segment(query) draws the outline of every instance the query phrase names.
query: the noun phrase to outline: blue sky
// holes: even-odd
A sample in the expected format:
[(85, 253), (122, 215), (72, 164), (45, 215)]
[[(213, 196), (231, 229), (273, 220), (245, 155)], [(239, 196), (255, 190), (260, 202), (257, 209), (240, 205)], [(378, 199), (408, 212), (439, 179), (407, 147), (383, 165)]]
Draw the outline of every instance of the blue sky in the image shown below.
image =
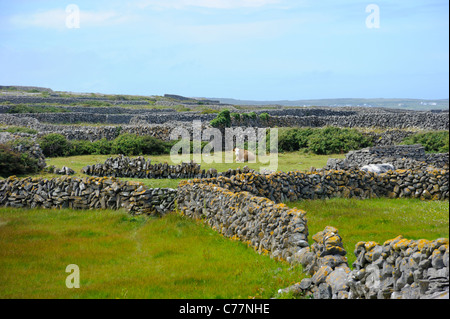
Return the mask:
[[(110, 1), (0, 1), (0, 85), (28, 85), (49, 87), (55, 90), (124, 94), (161, 95), (167, 93), (196, 97), (222, 97), (259, 100), (285, 100), (331, 98), (404, 98), (437, 99), (449, 97), (449, 0), (386, 1), (336, 0), (161, 0)], [(68, 28), (66, 22), (70, 14), (65, 11), (68, 4), (75, 4), (80, 10), (80, 28)], [(380, 28), (368, 28), (365, 21), (371, 13), (365, 10), (370, 3), (379, 6)]]

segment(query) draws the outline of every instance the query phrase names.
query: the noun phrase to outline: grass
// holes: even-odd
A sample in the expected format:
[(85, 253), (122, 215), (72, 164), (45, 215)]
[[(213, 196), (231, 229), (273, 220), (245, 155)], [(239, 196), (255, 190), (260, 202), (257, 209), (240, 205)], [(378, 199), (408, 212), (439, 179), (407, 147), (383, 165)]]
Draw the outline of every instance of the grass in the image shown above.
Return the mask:
[[(301, 280), (303, 275), (300, 267), (292, 268), (287, 264), (256, 253), (243, 243), (224, 238), (204, 225), (176, 214), (170, 214), (162, 218), (134, 217), (123, 211), (86, 211), (0, 208), (0, 298), (123, 298), (182, 299), (186, 298), (225, 299), (270, 298), (279, 290)], [(69, 289), (65, 287), (66, 267), (70, 264), (77, 264), (80, 270), (80, 289)]]
[(335, 198), (328, 200), (305, 201), (286, 203), (289, 207), (295, 207), (306, 210), (310, 237), (322, 230), (327, 226), (332, 226), (337, 228), (343, 240), (350, 266), (356, 259), (353, 252), (356, 244), (360, 241), (374, 241), (382, 244), (387, 240), (394, 238), (400, 235), (409, 239), (426, 239), (431, 240), (449, 237), (449, 208), (448, 201), (421, 201), (417, 199), (372, 199), (364, 200)]

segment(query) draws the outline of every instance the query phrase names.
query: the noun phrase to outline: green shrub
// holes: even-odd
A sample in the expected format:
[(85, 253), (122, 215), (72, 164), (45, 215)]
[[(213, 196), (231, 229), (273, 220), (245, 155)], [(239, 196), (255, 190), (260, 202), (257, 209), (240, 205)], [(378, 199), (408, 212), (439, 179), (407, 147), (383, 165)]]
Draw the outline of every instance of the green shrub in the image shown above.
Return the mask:
[(105, 138), (92, 142), (92, 145), (93, 153), (91, 154), (106, 155), (112, 154), (112, 141), (110, 141)]
[(425, 148), (426, 152), (433, 153), (449, 153), (449, 131), (435, 131), (437, 132), (418, 133), (411, 136), (403, 140), (402, 144), (407, 145), (421, 144)]
[(169, 154), (171, 149), (172, 143), (165, 142), (161, 140), (151, 136), (143, 136), (142, 139), (143, 145), (142, 150), (142, 154), (151, 155), (156, 155)]
[(46, 157), (53, 157), (68, 156), (70, 153), (71, 145), (63, 135), (55, 133), (51, 133), (39, 138), (38, 142), (43, 152)]
[(39, 169), (38, 164), (38, 160), (25, 153), (20, 153), (12, 149), (10, 145), (4, 144), (0, 144), (0, 176), (4, 177), (8, 177), (13, 175), (17, 175), (33, 173), (37, 172)]
[(69, 149), (67, 153), (68, 156), (85, 155), (90, 155), (95, 153), (94, 143), (84, 140), (75, 140), (69, 142)]
[(310, 137), (308, 141), (308, 146), (309, 150), (316, 154), (322, 154), (324, 155), (342, 153), (347, 153), (348, 151), (355, 150), (370, 146), (372, 145), (370, 138), (365, 137), (361, 133), (354, 129), (330, 127), (316, 130)]
[(239, 113), (231, 113), (231, 116), (234, 120), (239, 121), (240, 121), (241, 117)]
[(127, 133), (119, 136), (113, 141), (112, 146), (111, 152), (114, 154), (123, 154), (129, 156), (134, 155), (138, 155), (142, 154), (142, 152), (144, 145), (142, 138), (139, 138), (139, 136), (132, 134)]
[(261, 113), (259, 116), (259, 117), (262, 121), (266, 121), (267, 122), (269, 120), (270, 116), (268, 113)]
[(111, 154), (137, 155), (154, 155), (169, 154), (171, 149), (172, 143), (166, 142), (151, 136), (140, 136), (126, 133), (119, 136), (112, 142), (111, 149)]
[(228, 110), (222, 110), (217, 116), (217, 117), (210, 122), (211, 126), (212, 126), (216, 128), (221, 128), (230, 127), (231, 125), (231, 120), (230, 111)]
[(353, 129), (330, 127), (320, 129), (304, 128), (297, 128), (283, 129), (279, 131), (279, 139), (278, 143), (279, 147), (279, 152), (288, 152), (302, 150), (321, 155), (341, 153), (345, 153), (349, 151), (371, 146), (371, 142), (370, 138), (367, 138), (357, 131)]

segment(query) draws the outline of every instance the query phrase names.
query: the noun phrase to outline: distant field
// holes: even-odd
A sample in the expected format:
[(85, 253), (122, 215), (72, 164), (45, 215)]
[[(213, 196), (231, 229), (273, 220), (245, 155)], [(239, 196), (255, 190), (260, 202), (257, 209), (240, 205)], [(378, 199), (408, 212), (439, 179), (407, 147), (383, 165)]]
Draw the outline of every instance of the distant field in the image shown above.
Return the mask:
[[(300, 266), (291, 270), (289, 264), (272, 260), (267, 256), (260, 255), (243, 243), (227, 239), (207, 227), (192, 220), (174, 214), (158, 219), (132, 216), (123, 211), (84, 211), (35, 209), (31, 210), (0, 208), (0, 298), (129, 298), (174, 299), (187, 298), (226, 299), (272, 298), (278, 290), (301, 280), (304, 276)], [(80, 289), (68, 289), (65, 284), (67, 274), (65, 270), (68, 264), (77, 264), (80, 270)]]

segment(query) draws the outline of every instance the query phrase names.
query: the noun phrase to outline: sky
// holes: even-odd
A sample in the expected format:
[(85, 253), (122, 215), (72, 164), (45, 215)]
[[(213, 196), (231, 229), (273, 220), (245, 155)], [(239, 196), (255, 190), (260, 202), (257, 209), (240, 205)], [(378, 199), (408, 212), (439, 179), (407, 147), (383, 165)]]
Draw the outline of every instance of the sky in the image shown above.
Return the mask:
[(0, 0), (0, 85), (20, 85), (48, 87), (58, 91), (142, 95), (177, 94), (192, 97), (214, 97), (250, 100), (287, 100), (341, 98), (396, 98), (449, 99), (449, 0), (412, 0), (408, 1), (378, 0), (315, 0), (183, 0), (79, 1)]

